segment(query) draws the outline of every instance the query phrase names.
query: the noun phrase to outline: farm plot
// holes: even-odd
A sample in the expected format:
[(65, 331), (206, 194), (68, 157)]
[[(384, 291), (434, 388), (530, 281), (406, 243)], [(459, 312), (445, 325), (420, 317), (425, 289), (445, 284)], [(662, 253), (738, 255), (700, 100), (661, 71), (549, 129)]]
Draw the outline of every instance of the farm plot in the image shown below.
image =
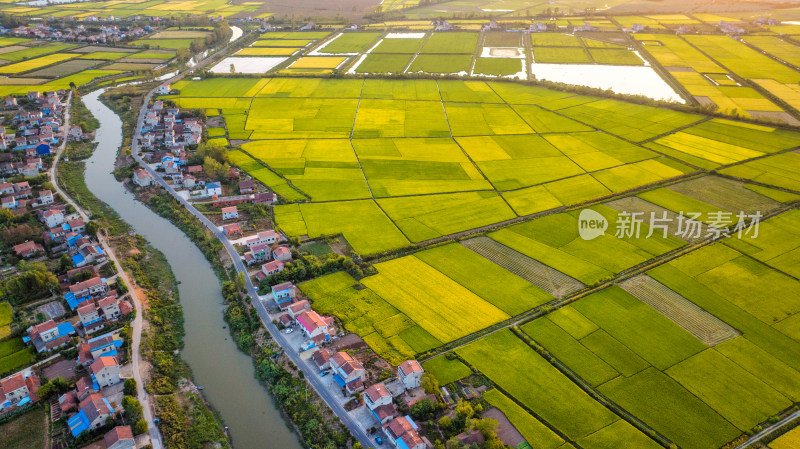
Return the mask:
[[(72, 59), (31, 72), (27, 73), (27, 76), (38, 77), (60, 77), (70, 75), (104, 63), (104, 61), (96, 60), (86, 60)], [(115, 67), (106, 67), (113, 70)]]
[(101, 51), (95, 52), (87, 53), (79, 57), (79, 59), (110, 60), (116, 60), (122, 58), (129, 57), (133, 56), (131, 54), (124, 52), (118, 52)]
[(660, 138), (645, 146), (701, 167), (710, 169), (761, 156), (796, 146), (800, 134), (793, 132), (760, 125), (743, 124), (721, 119), (713, 119)]
[(502, 330), (459, 349), (457, 353), (499, 386), (551, 425), (562, 431), (572, 439), (582, 438), (618, 421), (618, 417), (595, 401), (545, 360), (508, 330)]
[(723, 174), (784, 188), (800, 192), (800, 154), (793, 152), (789, 152), (768, 157), (727, 168), (720, 171)]
[(499, 243), (489, 237), (476, 237), (461, 242), (461, 245), (497, 265), (556, 297), (560, 298), (581, 289), (585, 286), (578, 281), (521, 253)]
[(349, 141), (344, 139), (307, 140), (298, 139), (294, 140), (262, 140), (245, 143), (241, 148), (254, 158), (263, 162), (288, 180), (296, 187), (310, 196), (312, 200), (325, 201), (369, 198), (369, 191)]
[(310, 56), (306, 56), (299, 59), (290, 65), (289, 69), (334, 69), (340, 66), (347, 58), (342, 56), (318, 56), (314, 57)]
[(249, 48), (244, 48), (236, 52), (234, 56), (290, 56), (301, 49), (298, 47), (282, 47), (278, 48), (268, 47), (247, 47)]
[(738, 239), (727, 240), (726, 244), (762, 262), (794, 277), (800, 277), (800, 260), (797, 256), (800, 252), (800, 231), (800, 213), (796, 210), (791, 210), (759, 224), (759, 238), (742, 240)]
[(362, 99), (360, 103), (353, 133), (353, 138), (426, 137), (450, 137), (450, 131), (444, 111), (440, 102), (396, 100)]
[(414, 256), (408, 256), (374, 265), (380, 274), (363, 279), (362, 283), (406, 315), (435, 338), (445, 343), (464, 336), (509, 318), (507, 314)]
[(422, 363), (423, 369), (433, 375), (441, 385), (446, 385), (454, 382), (472, 374), (472, 370), (456, 358), (451, 360), (444, 356), (439, 356)]
[(517, 217), (498, 194), (491, 191), (479, 191), (448, 194), (378, 199), (378, 204), (412, 242), (418, 242), (492, 224)]
[(738, 41), (727, 36), (696, 35), (686, 35), (686, 40), (705, 53), (711, 56), (721, 64), (744, 78), (757, 79), (773, 79), (779, 82), (788, 84), (800, 82), (800, 73), (799, 73)]
[(500, 409), (528, 443), (532, 447), (544, 449), (554, 449), (561, 446), (565, 441), (560, 437), (512, 400), (496, 389), (493, 389), (486, 392), (483, 397), (489, 404)]
[(513, 76), (521, 79), (527, 77), (523, 59), (505, 58), (478, 58), (473, 69), (473, 75), (480, 76)]
[(413, 55), (391, 54), (377, 54), (373, 52), (367, 55), (358, 65), (354, 71), (358, 73), (403, 73), (406, 67), (410, 62)]
[(580, 39), (573, 35), (561, 33), (531, 33), (531, 37), (532, 45), (536, 47), (538, 46), (547, 47), (582, 47)]
[(0, 339), (6, 338), (11, 332), (11, 324), (13, 320), (13, 310), (11, 306), (8, 302), (2, 302), (0, 305)]
[(181, 49), (188, 49), (196, 39), (187, 38), (159, 39), (148, 39), (150, 38), (133, 41), (129, 45), (142, 46), (148, 48), (162, 48), (178, 50)]
[(626, 49), (591, 48), (589, 50), (590, 55), (595, 62), (599, 64), (626, 65), (643, 65), (645, 62), (634, 53)]
[(499, 135), (506, 134), (532, 134), (533, 130), (510, 106), (503, 104), (479, 103), (454, 103), (446, 102), (445, 107), (453, 136)]
[(278, 39), (276, 40), (260, 40), (253, 43), (253, 47), (298, 47), (296, 48), (304, 47), (315, 41), (306, 39), (288, 39), (282, 40)]
[(713, 346), (734, 338), (740, 335), (738, 331), (697, 306), (664, 285), (646, 275), (642, 275), (624, 281), (619, 284), (624, 290), (636, 297), (674, 322), (708, 346)]
[(115, 62), (105, 67), (111, 70), (130, 71), (148, 70), (152, 70), (158, 64), (140, 63), (133, 63), (119, 62)]
[(460, 245), (456, 243), (416, 253), (416, 257), (439, 271), (497, 307), (509, 315), (514, 316), (553, 299), (551, 295), (524, 279), (512, 273)]
[(23, 343), (21, 338), (14, 338), (0, 342), (0, 373), (7, 373), (12, 372), (18, 368), (29, 364), (36, 358), (31, 350)]
[[(384, 213), (370, 200), (323, 203), (308, 203), (300, 204), (299, 208), (309, 237), (342, 234), (356, 252), (364, 254), (371, 254), (407, 246), (409, 242)], [(290, 222), (296, 222), (296, 215), (290, 215), (297, 211), (297, 205), (287, 205), (275, 207), (276, 222), (281, 227), (284, 212), (289, 212)], [(352, 217), (359, 217), (355, 221)]]
[(447, 102), (484, 103), (502, 103), (503, 101), (488, 84), (481, 81), (463, 81), (441, 80), (437, 82), (441, 99)]
[(372, 54), (406, 54), (411, 55), (416, 53), (419, 49), (424, 39), (415, 37), (410, 38), (402, 37), (392, 37), (392, 35), (388, 35), (374, 48), (369, 52)]
[(800, 66), (800, 47), (789, 42), (777, 36), (747, 36), (744, 41), (780, 59), (796, 66)]
[(199, 81), (190, 81), (182, 80), (174, 84), (173, 88), (181, 92), (180, 97), (193, 97), (197, 98), (212, 97), (251, 97), (258, 93), (270, 80), (251, 78), (230, 79), (224, 78), (210, 78)]
[(361, 33), (343, 33), (338, 35), (333, 38), (326, 44), (314, 51), (321, 54), (355, 54), (360, 52), (377, 39), (381, 33), (359, 32)]
[(352, 128), (358, 103), (357, 99), (280, 98), (279, 98), (259, 97), (253, 99), (247, 118), (245, 129), (253, 130), (252, 139), (281, 138), (312, 138), (317, 137), (340, 138), (349, 138)]
[(206, 31), (192, 30), (167, 30), (156, 33), (149, 38), (156, 39), (201, 39), (206, 37), (212, 33)]
[(478, 33), (458, 32), (453, 32), (449, 33), (434, 33), (424, 45), (420, 53), (427, 54), (473, 54), (476, 49), (480, 35)]
[(558, 109), (559, 113), (607, 132), (629, 140), (638, 142), (670, 131), (674, 129), (688, 125), (701, 119), (700, 116), (682, 113), (669, 110), (621, 102), (616, 100), (605, 99), (576, 106)]
[(71, 54), (62, 53), (58, 54), (47, 55), (37, 58), (31, 59), (16, 63), (3, 66), (0, 67), (0, 73), (9, 74), (15, 74), (29, 71), (61, 62), (78, 56), (79, 55)]
[(332, 79), (306, 79), (274, 78), (271, 80), (262, 80), (267, 81), (255, 96), (262, 97), (299, 97), (322, 98), (358, 98), (360, 92), (363, 84), (362, 80)]
[(423, 54), (419, 54), (413, 61), (407, 71), (412, 73), (421, 72), (433, 74), (459, 74), (468, 75), (472, 59), (472, 55), (448, 54), (443, 55)]
[(491, 189), (490, 185), (454, 142), (450, 139), (432, 139), (353, 139), (353, 146), (360, 159), (361, 167), (375, 197), (383, 197), (429, 193), (438, 193), (469, 190), (486, 190)]
[[(26, 60), (26, 61), (34, 59), (41, 56), (53, 54), (67, 51), (77, 47), (77, 45), (71, 44), (47, 44), (31, 47), (27, 47), (24, 49), (11, 52), (2, 53), (2, 59), (14, 62)], [(73, 58), (78, 55), (72, 55)]]
[(535, 63), (548, 63), (571, 64), (589, 64), (593, 62), (591, 57), (587, 50), (582, 47), (547, 47), (533, 46), (533, 59)]
[(441, 101), (441, 99), (436, 80), (394, 80), (368, 79), (364, 81), (362, 93), (362, 98), (409, 100), (420, 100)]
[(616, 211), (605, 206), (594, 206), (593, 210), (601, 214), (607, 219), (609, 231), (593, 240), (587, 242), (578, 236), (578, 211), (551, 215), (513, 226), (488, 234), (492, 239), (555, 269), (585, 284), (590, 285), (598, 282), (612, 273), (616, 273), (683, 245), (683, 241), (673, 236), (669, 236), (665, 239), (647, 239), (648, 227), (646, 223), (642, 223), (642, 232), (638, 237), (634, 235), (619, 238), (611, 234), (610, 230), (615, 229), (618, 217)]

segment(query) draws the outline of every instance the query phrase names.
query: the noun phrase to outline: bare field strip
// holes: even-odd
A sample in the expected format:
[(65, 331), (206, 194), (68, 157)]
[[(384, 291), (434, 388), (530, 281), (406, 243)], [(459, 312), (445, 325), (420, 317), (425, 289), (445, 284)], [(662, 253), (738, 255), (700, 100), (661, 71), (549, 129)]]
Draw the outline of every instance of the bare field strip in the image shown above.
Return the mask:
[(462, 245), (510, 272), (524, 279), (549, 293), (557, 298), (561, 298), (584, 287), (582, 283), (565, 274), (497, 242), (491, 238), (483, 236), (461, 241)]
[[(604, 204), (620, 212), (629, 212), (633, 213), (640, 212), (644, 214), (639, 218), (646, 223), (651, 223), (651, 213), (654, 214), (655, 219), (662, 219), (665, 213), (668, 220), (666, 224), (668, 235), (678, 236), (680, 231), (679, 220), (680, 214), (667, 209), (635, 196), (617, 199)], [(691, 233), (685, 236), (681, 236), (682, 239), (686, 240), (690, 243), (696, 243), (703, 240), (708, 231), (708, 226), (704, 223), (699, 223), (700, 230), (699, 234), (695, 235)], [(663, 232), (658, 229), (654, 229), (653, 238), (660, 238)]]
[(742, 335), (739, 331), (719, 319), (664, 285), (647, 275), (641, 275), (624, 281), (619, 284), (623, 289), (677, 324), (708, 346), (713, 346)]

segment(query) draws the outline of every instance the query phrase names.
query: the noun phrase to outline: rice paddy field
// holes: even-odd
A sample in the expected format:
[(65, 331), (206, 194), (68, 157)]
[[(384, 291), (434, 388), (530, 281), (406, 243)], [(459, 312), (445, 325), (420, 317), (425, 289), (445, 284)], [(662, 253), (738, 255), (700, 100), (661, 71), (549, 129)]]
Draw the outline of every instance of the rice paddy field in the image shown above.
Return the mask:
[(68, 89), (73, 82), (78, 88), (97, 79), (139, 70), (148, 70), (173, 58), (175, 53), (171, 51), (155, 52), (132, 48), (71, 44), (12, 38), (5, 38), (7, 46), (0, 48), (0, 73), (5, 76), (0, 83), (0, 95), (14, 95), (24, 94), (33, 89), (41, 91)]
[[(186, 108), (202, 108), (223, 118), (225, 125), (208, 133), (227, 138), (237, 148), (229, 152), (232, 162), (277, 192), (286, 201), (274, 207), (275, 224), (288, 236), (300, 239), (339, 236), (349, 249), (373, 263), (374, 271), (359, 280), (341, 271), (305, 282), (298, 286), (319, 313), (332, 315), (392, 365), (414, 357), (444, 386), (478, 373), (492, 384), (483, 398), (507, 416), (531, 447), (558, 448), (677, 447), (699, 449), (723, 447), (800, 402), (800, 212), (800, 154), (797, 150), (800, 134), (787, 127), (777, 127), (501, 81), (427, 79), (273, 78), (184, 80), (175, 85), (181, 95), (164, 97)], [(351, 73), (462, 73), (512, 76), (523, 57), (493, 58), (482, 54), (486, 48), (519, 48), (526, 45), (515, 33), (428, 33), (399, 38), (379, 33), (348, 33), (318, 37), (262, 37), (261, 41), (286, 39), (286, 47), (258, 45), (251, 49), (307, 48), (286, 70), (347, 70)], [(735, 55), (742, 43), (724, 37), (636, 34), (637, 38), (676, 79), (694, 73), (716, 90), (709, 97), (749, 114), (783, 111), (739, 81), (757, 76), (759, 68)], [(627, 47), (602, 38), (554, 33), (532, 33), (533, 56), (583, 54), (590, 63), (626, 64)], [(752, 228), (711, 241), (711, 231), (723, 215), (734, 221), (738, 213), (764, 216), (756, 237)], [(698, 221), (698, 236), (648, 225), (649, 214)], [(589, 241), (580, 236), (581, 210), (589, 207), (608, 224), (604, 232)], [(702, 23), (684, 15), (647, 16), (654, 28)], [(622, 232), (624, 211), (643, 215), (638, 234)], [(755, 39), (765, 50), (791, 57), (784, 40)], [(798, 83), (777, 69), (770, 80), (787, 85)], [(308, 41), (329, 38), (319, 47)]]

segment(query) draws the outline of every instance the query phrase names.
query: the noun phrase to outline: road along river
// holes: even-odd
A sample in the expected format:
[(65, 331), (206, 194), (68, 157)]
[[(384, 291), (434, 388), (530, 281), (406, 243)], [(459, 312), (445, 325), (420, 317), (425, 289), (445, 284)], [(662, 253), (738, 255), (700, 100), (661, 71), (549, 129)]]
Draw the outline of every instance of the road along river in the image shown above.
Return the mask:
[(203, 254), (178, 228), (143, 205), (115, 179), (112, 173), (117, 154), (122, 142), (122, 122), (115, 113), (99, 101), (100, 90), (83, 96), (83, 101), (100, 123), (96, 137), (98, 146), (86, 165), (86, 182), (89, 189), (112, 208), (141, 235), (165, 255), (178, 281), (185, 322), (185, 347), (181, 355), (191, 368), (195, 384), (204, 387), (204, 395), (221, 415), (230, 431), (234, 447), (238, 448), (301, 449), (298, 440), (286, 425), (268, 392), (255, 378), (251, 358), (238, 350), (230, 335), (223, 317), (223, 303), (219, 281)]

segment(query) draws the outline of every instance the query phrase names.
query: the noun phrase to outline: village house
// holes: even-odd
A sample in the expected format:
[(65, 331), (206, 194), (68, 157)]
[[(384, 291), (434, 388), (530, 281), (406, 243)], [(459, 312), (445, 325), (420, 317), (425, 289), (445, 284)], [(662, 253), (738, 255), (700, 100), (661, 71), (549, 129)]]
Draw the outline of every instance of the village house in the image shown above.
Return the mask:
[(29, 258), (37, 255), (38, 254), (44, 253), (45, 249), (41, 244), (36, 243), (33, 241), (28, 241), (14, 246), (13, 249), (16, 255), (23, 258)]
[(288, 306), (287, 310), (291, 318), (295, 319), (304, 312), (311, 310), (309, 301), (305, 300), (301, 300), (294, 303)]
[(271, 255), (271, 250), (268, 244), (261, 244), (250, 247), (249, 251), (245, 254), (244, 259), (247, 265), (251, 265), (263, 262), (270, 259)]
[(88, 296), (93, 297), (108, 292), (108, 286), (105, 279), (98, 276), (97, 276), (70, 286), (69, 291), (73, 294), (75, 298), (80, 298)]
[(393, 396), (392, 395), (385, 386), (383, 382), (378, 383), (373, 385), (366, 389), (363, 396), (366, 404), (370, 410), (374, 411), (378, 407), (385, 405), (391, 404)]
[(34, 374), (30, 374), (26, 377), (21, 373), (17, 373), (4, 379), (0, 380), (0, 410), (4, 409), (11, 405), (18, 406), (26, 405), (26, 403), (39, 401), (36, 394), (40, 385), (40, 379)]
[(148, 187), (152, 185), (154, 180), (153, 176), (148, 172), (144, 169), (138, 169), (134, 172), (133, 179), (134, 183), (141, 187)]
[(130, 426), (118, 426), (113, 429), (104, 435), (104, 442), (107, 449), (136, 449), (136, 443)]
[(384, 432), (389, 440), (396, 449), (426, 449), (426, 444), (419, 435), (417, 431), (418, 427), (410, 418), (404, 416), (391, 420), (388, 424), (384, 425)]
[(407, 360), (398, 366), (398, 377), (404, 385), (406, 389), (412, 389), (420, 386), (421, 377), (424, 371), (419, 363), (415, 360)]
[(39, 192), (39, 196), (37, 202), (39, 206), (45, 206), (50, 205), (54, 203), (54, 198), (52, 192), (49, 190), (43, 190)]
[(237, 223), (231, 223), (233, 224), (224, 225), (223, 228), (223, 232), (226, 236), (230, 237), (239, 235), (243, 234), (240, 225)]
[(121, 311), (119, 305), (119, 301), (116, 297), (108, 296), (103, 298), (98, 301), (98, 306), (101, 311), (104, 318), (108, 321), (113, 321), (117, 319), (121, 315)]
[(279, 308), (284, 309), (294, 300), (296, 294), (295, 291), (295, 286), (290, 282), (285, 282), (271, 287), (271, 290), (273, 295), (273, 299), (275, 303)]
[(91, 378), (95, 382), (102, 388), (108, 386), (114, 385), (120, 382), (121, 378), (119, 377), (120, 367), (115, 357), (108, 356), (98, 357), (90, 366), (88, 370), (92, 373)]
[(292, 261), (292, 253), (288, 246), (279, 246), (272, 251), (272, 258), (277, 261), (286, 262)]
[(255, 185), (253, 181), (251, 180), (245, 180), (240, 182), (238, 186), (240, 194), (252, 193), (255, 189)]
[(78, 315), (81, 323), (84, 328), (86, 328), (91, 325), (100, 322), (102, 319), (100, 315), (94, 302), (90, 300), (81, 305), (77, 310)]
[(53, 228), (64, 223), (64, 216), (62, 212), (56, 209), (52, 209), (46, 211), (42, 213), (42, 220), (48, 228)]
[(317, 367), (320, 371), (325, 371), (331, 368), (330, 361), (331, 357), (330, 352), (326, 349), (322, 348), (317, 350), (313, 353), (311, 357), (313, 361)]
[(223, 220), (227, 220), (240, 218), (239, 217), (238, 210), (236, 206), (232, 206), (228, 207), (225, 207), (221, 209), (222, 217)]
[(256, 272), (255, 278), (260, 282), (277, 273), (283, 271), (285, 266), (284, 262), (280, 261), (272, 261), (262, 265), (260, 271)]
[(16, 199), (12, 196), (7, 196), (2, 198), (2, 206), (3, 208), (12, 210), (16, 209), (17, 203)]
[(71, 433), (75, 437), (86, 431), (94, 430), (103, 426), (108, 418), (113, 416), (115, 412), (108, 400), (98, 393), (93, 393), (79, 403), (79, 409), (78, 413), (68, 419), (67, 423)]
[(331, 336), (331, 332), (334, 331), (333, 327), (334, 317), (323, 317), (313, 310), (308, 310), (299, 314), (296, 319), (304, 334), (306, 336), (317, 344), (325, 341), (329, 341)]
[(346, 388), (349, 393), (354, 393), (364, 389), (363, 381), (365, 376), (365, 371), (363, 365), (349, 354), (345, 352), (341, 351), (334, 354), (330, 361), (332, 370), (334, 371), (334, 379), (341, 387)]
[(272, 245), (278, 241), (278, 234), (273, 230), (267, 230), (258, 233), (254, 238), (245, 241), (245, 245), (251, 248), (257, 245)]
[(29, 342), (33, 344), (37, 352), (41, 353), (62, 347), (67, 344), (76, 333), (75, 329), (69, 321), (59, 323), (49, 320), (49, 321), (33, 326), (28, 329), (28, 335), (22, 339), (27, 343)]

